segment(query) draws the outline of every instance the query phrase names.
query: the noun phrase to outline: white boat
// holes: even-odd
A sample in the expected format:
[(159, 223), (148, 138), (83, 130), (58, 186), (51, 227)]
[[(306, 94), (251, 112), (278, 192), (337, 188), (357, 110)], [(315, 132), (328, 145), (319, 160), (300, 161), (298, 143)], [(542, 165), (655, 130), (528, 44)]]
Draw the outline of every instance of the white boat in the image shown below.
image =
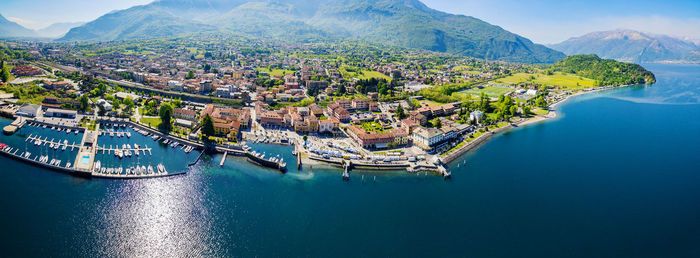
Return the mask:
[(49, 148), (53, 148), (54, 146), (54, 145), (52, 142), (49, 147)]
[(65, 167), (68, 168), (70, 168), (72, 164), (71, 162), (68, 162)]
[(120, 159), (124, 157), (123, 151), (117, 151), (118, 155), (118, 156)]
[(69, 133), (71, 132), (71, 129), (67, 129), (66, 132)]
[(131, 133), (130, 132), (126, 132), (127, 139), (128, 138), (132, 137), (131, 136)]
[(150, 165), (149, 165), (147, 170), (148, 172), (148, 174), (154, 174), (154, 171), (152, 166)]

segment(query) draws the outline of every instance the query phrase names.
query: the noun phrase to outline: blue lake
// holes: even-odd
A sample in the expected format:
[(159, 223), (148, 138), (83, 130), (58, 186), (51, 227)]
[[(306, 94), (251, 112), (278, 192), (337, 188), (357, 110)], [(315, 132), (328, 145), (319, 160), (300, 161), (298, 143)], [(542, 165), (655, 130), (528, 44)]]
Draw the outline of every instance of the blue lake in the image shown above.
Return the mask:
[[(352, 257), (363, 256), (442, 257), (620, 256), (657, 257), (700, 256), (700, 84), (700, 67), (681, 65), (645, 65), (657, 75), (658, 83), (651, 86), (636, 86), (579, 96), (561, 106), (559, 119), (516, 129), (495, 137), (480, 148), (451, 164), (453, 179), (446, 181), (435, 175), (394, 174), (354, 171), (349, 182), (343, 181), (339, 170), (316, 168), (297, 171), (290, 147), (255, 145), (255, 149), (282, 155), (288, 163), (288, 174), (258, 167), (239, 158), (228, 158), (224, 167), (219, 167), (221, 156), (204, 156), (198, 165), (186, 168), (198, 155), (160, 145), (135, 133), (130, 139), (100, 138), (100, 144), (144, 143), (155, 150), (152, 156), (130, 158), (129, 163), (165, 163), (169, 171), (188, 171), (185, 175), (155, 179), (135, 180), (85, 179), (37, 168), (1, 156), (0, 183), (0, 246), (6, 256), (264, 256), (297, 256)], [(22, 135), (0, 136), (0, 141), (25, 149)], [(98, 155), (109, 164), (122, 164), (112, 155)], [(56, 155), (76, 156), (59, 150)]]

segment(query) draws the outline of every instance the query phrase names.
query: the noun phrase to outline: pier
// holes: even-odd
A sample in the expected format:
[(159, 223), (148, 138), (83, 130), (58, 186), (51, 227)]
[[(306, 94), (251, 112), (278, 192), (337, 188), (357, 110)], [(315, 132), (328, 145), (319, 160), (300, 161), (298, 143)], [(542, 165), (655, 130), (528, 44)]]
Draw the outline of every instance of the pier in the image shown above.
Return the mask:
[(68, 144), (59, 140), (54, 141), (54, 139), (49, 140), (47, 136), (43, 139), (41, 139), (41, 137), (31, 135), (26, 138), (25, 137), (25, 142), (30, 142), (35, 144), (36, 145), (51, 145), (55, 146), (56, 149), (65, 147), (70, 149), (72, 151), (75, 149), (80, 148), (80, 145), (76, 144), (75, 142), (71, 144)]
[(116, 152), (121, 152), (130, 151), (137, 152), (145, 154), (147, 153), (152, 156), (152, 148), (148, 148), (147, 146), (143, 147), (135, 148), (134, 147), (128, 148), (119, 148), (118, 146), (114, 147), (110, 146), (111, 147), (101, 146), (97, 146), (96, 148), (97, 152), (102, 152), (102, 154), (112, 154)]
[(349, 181), (349, 171), (351, 168), (352, 163), (349, 161), (343, 161), (343, 165), (344, 171), (342, 175), (343, 180), (347, 181), (348, 179)]
[(228, 153), (228, 151), (225, 151), (222, 159), (219, 165), (221, 166), (219, 167), (223, 167), (224, 164), (226, 160)]
[(18, 130), (22, 128), (26, 123), (26, 118), (20, 116), (9, 125), (4, 127), (3, 130), (4, 133), (9, 135), (13, 134)]

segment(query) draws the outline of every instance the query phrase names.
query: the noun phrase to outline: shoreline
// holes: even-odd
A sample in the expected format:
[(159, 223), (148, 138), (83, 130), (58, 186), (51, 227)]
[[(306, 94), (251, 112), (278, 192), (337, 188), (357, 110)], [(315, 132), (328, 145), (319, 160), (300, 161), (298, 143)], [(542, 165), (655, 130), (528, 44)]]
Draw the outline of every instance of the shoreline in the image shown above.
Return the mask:
[(574, 93), (554, 102), (547, 107), (548, 113), (541, 116), (536, 116), (525, 120), (512, 123), (510, 125), (495, 129), (479, 136), (463, 146), (459, 149), (454, 150), (442, 157), (443, 162), (447, 164), (461, 157), (471, 151), (476, 149), (498, 134), (502, 133), (514, 128), (524, 127), (530, 125), (539, 123), (555, 119), (560, 116), (556, 109), (574, 97), (592, 93), (621, 88), (629, 87), (635, 85), (621, 85), (619, 86), (606, 86), (594, 88)]

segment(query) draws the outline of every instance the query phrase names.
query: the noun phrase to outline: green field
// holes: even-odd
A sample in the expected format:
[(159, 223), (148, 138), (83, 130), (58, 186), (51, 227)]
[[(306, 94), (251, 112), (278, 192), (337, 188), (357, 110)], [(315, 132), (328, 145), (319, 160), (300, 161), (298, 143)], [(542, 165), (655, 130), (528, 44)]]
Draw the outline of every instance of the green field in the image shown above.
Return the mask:
[(595, 87), (597, 83), (595, 80), (590, 79), (571, 74), (565, 74), (557, 72), (552, 75), (547, 75), (539, 73), (535, 74), (519, 73), (500, 79), (496, 80), (497, 83), (515, 85), (526, 82), (544, 85), (554, 87), (558, 87), (566, 89), (573, 90)]
[(515, 89), (510, 88), (499, 87), (491, 86), (486, 86), (481, 89), (476, 88), (474, 88), (462, 91), (460, 93), (473, 95), (478, 96), (480, 96), (482, 92), (483, 93), (490, 97), (497, 97)]
[(458, 71), (462, 73), (469, 74), (480, 74), (483, 72), (472, 70), (474, 68), (467, 66), (457, 66), (452, 70)]
[(143, 123), (152, 127), (156, 128), (160, 125), (161, 121), (161, 119), (159, 118), (151, 118), (143, 117), (139, 120), (141, 120), (141, 123)]
[(280, 69), (272, 68), (274, 69), (261, 68), (256, 69), (260, 72), (266, 72), (271, 76), (282, 76), (295, 73), (293, 72), (295, 71), (284, 69)]
[(341, 66), (338, 71), (342, 74), (343, 78), (350, 79), (352, 78), (363, 79), (377, 78), (378, 79), (382, 78), (387, 80), (388, 81), (392, 80), (391, 79), (390, 77), (379, 72), (375, 71), (366, 70), (362, 70), (358, 68), (346, 66)]

